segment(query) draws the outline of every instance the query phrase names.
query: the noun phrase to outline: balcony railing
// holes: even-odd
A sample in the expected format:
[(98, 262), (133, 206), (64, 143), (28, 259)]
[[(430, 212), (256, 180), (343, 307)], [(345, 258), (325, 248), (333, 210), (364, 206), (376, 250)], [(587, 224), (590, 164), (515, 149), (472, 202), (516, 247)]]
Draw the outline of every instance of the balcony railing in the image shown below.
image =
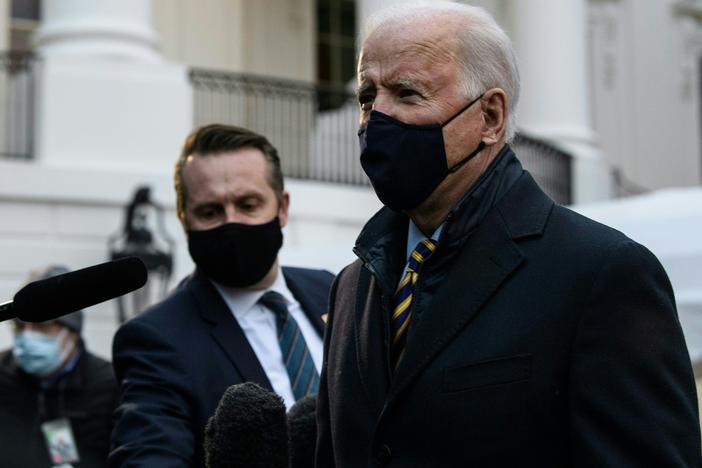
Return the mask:
[(542, 140), (518, 133), (511, 145), (525, 169), (529, 171), (541, 188), (556, 202), (563, 205), (569, 205), (572, 201), (572, 159), (571, 155)]
[[(197, 69), (192, 69), (190, 76), (194, 89), (195, 126), (216, 122), (242, 126), (266, 135), (279, 151), (285, 176), (303, 179), (357, 185), (369, 185), (358, 161), (358, 109), (353, 94), (344, 89), (330, 89), (299, 82), (243, 74)], [(571, 156), (545, 142), (520, 134), (513, 143), (521, 161), (550, 196), (560, 203), (567, 204), (571, 202)]]
[(16, 159), (30, 159), (33, 155), (34, 131), (34, 66), (37, 60), (33, 54), (22, 52), (1, 52), (0, 57), (0, 157)]
[[(284, 173), (289, 177), (308, 180), (356, 185), (370, 185), (358, 161), (358, 143), (357, 139), (358, 111), (353, 94), (344, 88), (321, 87), (302, 82), (246, 74), (197, 69), (189, 71), (194, 93), (194, 124), (225, 123), (246, 127), (266, 135), (279, 150)], [(34, 101), (35, 67), (39, 59), (30, 52), (0, 52), (0, 158), (31, 159), (34, 155)], [(525, 168), (529, 170), (540, 185), (557, 203), (566, 204), (572, 203), (572, 159), (570, 155), (540, 139), (521, 134), (517, 136), (512, 144)], [(612, 178), (615, 196), (624, 196), (641, 193), (647, 190), (630, 182), (618, 170), (612, 170)]]
[(194, 91), (194, 122), (197, 127), (212, 122), (242, 126), (265, 135), (279, 151), (283, 173), (289, 177), (311, 180), (359, 185), (368, 184), (367, 180), (357, 161), (357, 109), (352, 94), (342, 89), (319, 88), (306, 83), (242, 74), (193, 69), (190, 76)]

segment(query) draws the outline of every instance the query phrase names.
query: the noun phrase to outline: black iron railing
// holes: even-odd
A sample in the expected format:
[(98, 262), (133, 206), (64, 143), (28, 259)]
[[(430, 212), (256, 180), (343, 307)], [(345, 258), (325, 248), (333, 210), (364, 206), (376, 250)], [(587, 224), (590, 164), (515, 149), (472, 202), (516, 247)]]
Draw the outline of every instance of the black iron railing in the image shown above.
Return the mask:
[(32, 54), (27, 52), (1, 52), (0, 57), (0, 157), (19, 159), (30, 159), (33, 155), (34, 129), (34, 66), (37, 58)]
[(359, 185), (367, 184), (367, 180), (357, 161), (358, 150), (357, 133), (357, 107), (352, 94), (343, 89), (322, 88), (305, 83), (244, 74), (195, 69), (189, 73), (194, 90), (194, 122), (196, 126), (217, 122), (245, 127), (265, 135), (279, 151), (282, 166), (285, 176), (302, 179)]
[(525, 169), (529, 171), (541, 188), (559, 204), (566, 205), (572, 203), (572, 159), (571, 155), (540, 139), (517, 133), (511, 145)]
[[(266, 135), (279, 151), (285, 176), (303, 179), (357, 185), (368, 185), (368, 181), (358, 161), (358, 108), (352, 93), (345, 89), (320, 87), (305, 83), (235, 73), (194, 69), (189, 73), (194, 89), (195, 126), (216, 122), (242, 126)], [(540, 185), (559, 203), (566, 204), (571, 203), (571, 159), (569, 155), (541, 140), (521, 135), (514, 140), (513, 145), (526, 169), (530, 171)]]

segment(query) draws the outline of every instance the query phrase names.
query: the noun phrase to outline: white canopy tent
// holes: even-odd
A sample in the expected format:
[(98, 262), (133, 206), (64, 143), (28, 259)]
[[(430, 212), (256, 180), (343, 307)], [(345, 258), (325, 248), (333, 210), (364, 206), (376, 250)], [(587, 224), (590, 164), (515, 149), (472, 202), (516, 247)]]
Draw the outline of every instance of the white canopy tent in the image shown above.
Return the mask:
[(633, 197), (581, 205), (571, 207), (577, 212), (617, 229), (636, 241), (644, 245), (654, 253), (665, 267), (674, 289), (680, 319), (693, 363), (698, 367), (702, 365), (702, 188), (680, 188), (662, 190)]

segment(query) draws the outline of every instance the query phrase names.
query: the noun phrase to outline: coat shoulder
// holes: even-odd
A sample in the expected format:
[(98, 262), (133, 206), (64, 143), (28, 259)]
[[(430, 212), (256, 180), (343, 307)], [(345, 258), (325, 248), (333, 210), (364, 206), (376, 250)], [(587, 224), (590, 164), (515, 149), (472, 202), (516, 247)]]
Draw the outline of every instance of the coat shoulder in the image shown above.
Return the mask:
[(286, 277), (294, 277), (297, 279), (313, 282), (318, 282), (330, 286), (335, 277), (336, 276), (327, 270), (321, 269), (315, 269), (300, 267), (284, 266), (282, 269)]
[(549, 221), (549, 226), (554, 234), (558, 234), (569, 237), (571, 241), (577, 244), (581, 248), (586, 249), (594, 247), (599, 249), (624, 243), (636, 242), (623, 233), (611, 227), (594, 220), (563, 206), (555, 205)]

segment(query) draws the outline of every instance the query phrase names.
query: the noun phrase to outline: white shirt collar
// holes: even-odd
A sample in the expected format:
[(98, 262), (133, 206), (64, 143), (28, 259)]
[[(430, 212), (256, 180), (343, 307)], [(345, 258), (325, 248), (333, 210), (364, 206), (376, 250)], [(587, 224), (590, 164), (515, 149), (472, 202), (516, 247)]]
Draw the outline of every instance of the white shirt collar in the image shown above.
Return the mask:
[[(409, 222), (407, 240), (407, 253), (406, 257), (408, 260), (412, 252), (419, 243), (427, 237), (416, 225), (410, 217)], [(443, 222), (434, 232), (431, 237), (432, 240), (438, 241), (444, 225)]]
[(225, 301), (236, 318), (240, 319), (252, 311), (265, 292), (274, 291), (282, 295), (288, 305), (295, 301), (294, 297), (288, 288), (286, 284), (284, 276), (280, 267), (278, 267), (276, 278), (273, 284), (269, 288), (258, 290), (253, 290), (242, 288), (229, 287), (211, 280), (213, 284)]

